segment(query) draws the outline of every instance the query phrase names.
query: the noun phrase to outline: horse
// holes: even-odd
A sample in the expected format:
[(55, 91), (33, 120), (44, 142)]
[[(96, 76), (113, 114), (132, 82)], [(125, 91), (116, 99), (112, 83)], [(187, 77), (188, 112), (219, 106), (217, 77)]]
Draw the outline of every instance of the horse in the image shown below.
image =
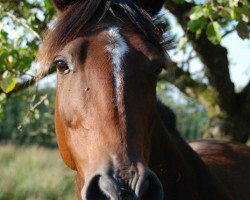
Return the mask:
[(38, 56), (41, 73), (45, 73), (52, 68), (56, 68), (57, 74), (55, 112), (55, 130), (60, 153), (66, 165), (76, 171), (76, 195), (78, 200), (179, 200), (250, 200), (249, 188), (250, 182), (250, 148), (240, 144), (206, 140), (193, 141), (188, 144), (180, 136), (176, 127), (174, 114), (156, 100), (156, 86), (157, 76), (164, 67), (169, 67), (170, 62), (163, 42), (164, 38), (162, 29), (157, 26), (152, 18), (160, 9), (165, 1), (157, 1), (143, 0), (139, 1), (125, 0), (53, 0), (53, 4), (59, 17), (53, 27), (47, 32)]

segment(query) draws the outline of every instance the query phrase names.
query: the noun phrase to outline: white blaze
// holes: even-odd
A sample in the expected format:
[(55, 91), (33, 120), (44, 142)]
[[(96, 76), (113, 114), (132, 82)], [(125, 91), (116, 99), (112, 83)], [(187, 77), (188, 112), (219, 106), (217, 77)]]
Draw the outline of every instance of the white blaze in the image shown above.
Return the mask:
[(126, 42), (119, 32), (119, 28), (115, 27), (111, 27), (108, 32), (110, 39), (111, 39), (110, 44), (109, 44), (106, 46), (107, 50), (110, 54), (111, 55), (112, 63), (114, 70), (114, 80), (116, 96), (115, 102), (116, 100), (116, 105), (119, 101), (119, 95), (122, 89), (123, 83), (123, 74), (122, 63), (124, 56), (128, 51), (128, 46), (126, 43)]

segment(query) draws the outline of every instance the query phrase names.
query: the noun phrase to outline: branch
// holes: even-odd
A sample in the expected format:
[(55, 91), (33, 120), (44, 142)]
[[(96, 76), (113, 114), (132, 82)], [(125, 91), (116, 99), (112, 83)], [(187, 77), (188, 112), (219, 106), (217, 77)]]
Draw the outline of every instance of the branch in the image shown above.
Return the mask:
[[(27, 80), (23, 82), (19, 83), (16, 84), (14, 89), (8, 93), (7, 92), (7, 96), (10, 96), (12, 94), (27, 88), (35, 84), (36, 83), (36, 79), (34, 78)], [(3, 91), (0, 92), (3, 93)]]
[(188, 18), (189, 13), (192, 7), (196, 5), (192, 3), (185, 2), (181, 4), (177, 4), (175, 3), (171, 0), (166, 0), (166, 9), (167, 9), (176, 17), (178, 21), (181, 25), (184, 30), (186, 30), (187, 26)]
[(30, 105), (30, 107), (26, 114), (20, 123), (17, 128), (19, 131), (23, 131), (22, 130), (23, 125), (32, 113), (34, 113), (35, 109), (47, 99), (48, 95), (46, 94), (43, 96), (41, 98), (38, 102), (35, 103), (35, 102), (37, 95), (38, 94), (35, 94), (32, 99), (32, 101)]
[(40, 35), (25, 22), (25, 20), (20, 19), (16, 17), (16, 16), (9, 12), (5, 12), (7, 16), (9, 16), (12, 20), (18, 22), (16, 23), (20, 23), (23, 27), (27, 29), (34, 34), (37, 39), (41, 41), (42, 41), (42, 39)]
[(250, 96), (250, 79), (247, 85), (246, 85), (242, 92), (242, 93), (246, 94)]
[(222, 36), (222, 38), (223, 38), (229, 34), (235, 31), (236, 30), (234, 26), (232, 29), (226, 31)]
[(206, 34), (203, 32), (198, 40), (196, 39), (195, 34), (187, 30), (187, 24), (189, 20), (188, 16), (191, 9), (195, 4), (190, 3), (186, 2), (182, 4), (176, 4), (171, 0), (166, 0), (166, 8), (176, 17), (183, 29), (187, 34), (187, 36), (198, 56), (203, 63), (205, 67), (205, 72), (213, 91), (216, 101), (221, 109), (229, 113), (233, 113), (234, 112), (232, 104), (236, 103), (236, 95), (234, 89), (234, 85), (230, 79), (229, 70), (228, 68), (229, 64), (227, 56), (227, 49), (219, 45), (213, 45), (207, 38)]
[(238, 98), (242, 101), (239, 103), (243, 105), (241, 106), (243, 106), (245, 111), (250, 115), (250, 103), (249, 105), (250, 99), (250, 79), (248, 83), (245, 87), (238, 95), (240, 98)]
[[(35, 76), (33, 78), (26, 80), (22, 82), (16, 84), (14, 89), (8, 93), (7, 92), (7, 96), (9, 96), (14, 93), (18, 92), (27, 88), (34, 85), (35, 84), (37, 80)], [(49, 75), (55, 73), (56, 69), (55, 71), (55, 68), (52, 68), (52, 69), (47, 72), (49, 73), (44, 74), (40, 77), (38, 78), (40, 79), (44, 78)], [(0, 95), (5, 92), (0, 88)]]
[(212, 93), (210, 89), (206, 84), (193, 79), (188, 71), (184, 71), (183, 69), (178, 67), (176, 63), (172, 63), (174, 67), (175, 71), (174, 70), (174, 75), (169, 75), (169, 73), (165, 71), (164, 71), (158, 76), (159, 80), (164, 80), (169, 82), (176, 86), (178, 88), (185, 94), (190, 97), (194, 99), (198, 102), (202, 104), (207, 108), (210, 109), (214, 106), (214, 102), (208, 101), (212, 95)]

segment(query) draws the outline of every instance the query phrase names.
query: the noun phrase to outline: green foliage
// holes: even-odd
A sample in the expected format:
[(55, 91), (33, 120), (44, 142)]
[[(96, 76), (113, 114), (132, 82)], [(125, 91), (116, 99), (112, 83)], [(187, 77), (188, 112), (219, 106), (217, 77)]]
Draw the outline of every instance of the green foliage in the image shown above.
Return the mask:
[(188, 24), (189, 30), (193, 31), (191, 32), (196, 32), (205, 28), (207, 24), (207, 22), (206, 18), (202, 17), (200, 17), (200, 18), (189, 21)]
[(172, 1), (178, 4), (182, 4), (186, 1), (184, 0), (174, 0)]
[(243, 21), (239, 21), (239, 22), (236, 27), (237, 32), (241, 39), (249, 39), (249, 32), (247, 23)]
[[(53, 18), (54, 14), (54, 11), (51, 4), (49, 0), (39, 1), (34, 1), (24, 0), (22, 1), (0, 1), (0, 86), (2, 90), (6, 93), (10, 92), (14, 89), (17, 82), (17, 79), (27, 74), (31, 67), (31, 65), (34, 61), (38, 50), (39, 45), (41, 42), (41, 36), (46, 28)], [(34, 77), (30, 75), (29, 79)]]
[[(11, 141), (17, 143), (28, 144), (33, 143), (45, 145), (55, 146), (56, 144), (55, 136), (54, 131), (54, 118), (53, 114), (54, 110), (54, 104), (55, 90), (48, 88), (38, 91), (36, 98), (31, 99), (35, 92), (35, 88), (30, 88), (26, 90), (12, 95), (11, 97), (7, 98), (2, 97), (1, 103), (2, 115), (0, 119), (0, 141)], [(43, 98), (45, 94), (48, 94), (48, 98), (41, 102), (42, 103), (32, 110), (30, 105), (39, 102)]]
[[(208, 116), (207, 112), (204, 108), (204, 107), (198, 104), (193, 100), (184, 96), (183, 96), (170, 85), (165, 83), (166, 82), (159, 82), (157, 86), (157, 93), (159, 98), (167, 105), (173, 110), (176, 115), (177, 123), (177, 127), (183, 137), (188, 140), (190, 139), (194, 139), (201, 138), (203, 134), (208, 123)], [(174, 98), (173, 94), (179, 96)], [(180, 101), (181, 98), (184, 101)]]
[[(0, 127), (0, 140), (11, 139), (20, 142), (28, 143), (32, 142), (45, 143), (54, 139), (53, 122), (53, 117), (51, 110), (53, 110), (53, 103), (46, 105), (45, 102), (31, 113), (34, 113), (24, 120), (23, 127), (23, 133), (16, 129), (29, 110), (31, 95), (28, 91), (12, 95), (6, 95), (2, 92), (8, 93), (14, 90), (17, 84), (34, 78), (34, 74), (30, 70), (31, 66), (34, 62), (43, 33), (53, 21), (55, 14), (50, 0), (36, 0), (6, 1), (0, 0), (0, 118), (1, 122)], [(207, 1), (197, 1), (172, 0), (177, 4), (181, 4), (185, 7), (185, 2), (193, 2), (194, 5), (189, 14), (190, 19), (186, 28), (190, 31), (195, 33), (198, 40), (203, 33), (215, 45), (220, 43), (221, 39), (225, 33), (236, 30), (239, 36), (243, 39), (249, 39), (250, 8), (250, 4), (248, 0), (229, 0)], [(177, 116), (187, 111), (191, 105), (192, 110), (197, 110), (193, 114), (187, 113), (187, 117), (191, 116), (204, 111), (188, 100), (188, 103), (179, 105), (172, 101), (168, 102), (177, 112)], [(186, 121), (187, 125), (181, 122), (179, 125), (187, 128), (180, 128), (183, 133), (191, 132), (195, 132), (194, 135), (200, 135), (202, 128), (196, 120), (190, 119)], [(185, 34), (179, 42), (180, 48), (176, 50), (185, 52), (190, 44)], [(190, 62), (195, 56), (191, 52), (186, 61), (180, 61), (178, 65), (188, 70)], [(193, 120), (200, 131), (199, 133), (193, 129), (188, 132), (189, 124)], [(38, 96), (36, 101), (43, 97), (44, 92)], [(204, 73), (201, 73), (201, 79), (204, 80)], [(183, 119), (184, 116), (179, 116), (179, 121)], [(201, 119), (203, 127), (204, 129), (205, 124)], [(206, 115), (201, 114), (204, 119)], [(53, 102), (53, 98), (48, 101)], [(53, 97), (53, 95), (48, 96)]]
[(74, 178), (74, 172), (65, 166), (61, 158), (57, 149), (47, 149), (39, 147), (39, 148), (34, 146), (24, 147), (9, 145), (1, 145), (0, 148), (0, 200), (70, 200), (75, 199)]
[(236, 29), (238, 34), (240, 38), (244, 39), (249, 38), (249, 33), (250, 35), (249, 29), (247, 23), (250, 23), (250, 4), (248, 0), (220, 0), (216, 1), (207, 1), (201, 5), (196, 5), (191, 9), (190, 16), (190, 20), (188, 24), (188, 28), (191, 32), (195, 32), (198, 39), (202, 31), (205, 31), (208, 38), (214, 45), (219, 44), (221, 40), (222, 30), (219, 28), (226, 30), (232, 26), (232, 22), (237, 22), (237, 26), (233, 28)]
[(2, 76), (2, 80), (0, 80), (0, 86), (5, 93), (7, 93), (11, 91), (15, 88), (16, 82), (16, 77), (8, 71), (5, 71)]
[[(27, 118), (26, 116), (29, 111), (32, 97), (34, 93), (34, 89), (31, 88), (15, 94), (8, 98), (2, 97), (1, 104), (0, 104), (3, 111), (0, 120), (0, 141), (11, 142), (22, 144), (37, 144), (49, 146), (56, 146), (56, 141), (54, 131), (54, 118), (53, 114), (54, 110), (54, 104), (55, 90), (52, 88), (44, 88), (38, 92), (35, 103), (37, 102), (46, 94), (48, 94), (48, 98), (39, 105)], [(203, 107), (197, 104), (189, 98), (182, 102), (177, 102), (171, 94), (173, 93), (173, 89), (164, 83), (159, 83), (157, 89), (159, 95), (165, 104), (170, 106), (174, 111), (177, 116), (178, 128), (184, 137), (188, 139), (198, 138), (202, 136), (205, 127), (208, 119), (207, 117), (207, 113)], [(22, 129), (18, 131), (18, 127), (22, 121)]]
[(202, 6), (200, 5), (196, 6), (191, 9), (190, 19), (192, 20), (196, 20), (204, 16), (204, 17), (208, 16), (205, 14), (207, 14), (204, 10)]
[(219, 24), (216, 22), (210, 22), (207, 27), (206, 32), (208, 39), (214, 44), (219, 44), (221, 40), (221, 37), (219, 28)]
[(178, 129), (183, 137), (188, 140), (193, 139), (202, 138), (206, 127), (207, 127), (208, 119), (207, 112), (202, 105), (197, 104), (193, 99), (189, 98), (187, 98), (185, 103), (177, 106), (177, 105), (172, 103), (172, 106), (174, 110), (177, 117), (177, 125)]

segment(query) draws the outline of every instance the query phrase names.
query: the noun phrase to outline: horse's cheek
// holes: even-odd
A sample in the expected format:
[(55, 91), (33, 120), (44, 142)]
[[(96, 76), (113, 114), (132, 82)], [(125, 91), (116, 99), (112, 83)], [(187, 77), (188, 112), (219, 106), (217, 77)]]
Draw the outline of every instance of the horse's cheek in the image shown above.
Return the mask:
[(56, 134), (57, 142), (59, 147), (60, 153), (62, 157), (63, 160), (68, 167), (74, 170), (75, 170), (75, 164), (73, 158), (71, 154), (71, 151), (69, 147), (68, 148), (67, 139), (67, 135), (65, 131), (64, 126), (59, 116), (60, 116), (56, 110), (55, 115), (55, 124)]

